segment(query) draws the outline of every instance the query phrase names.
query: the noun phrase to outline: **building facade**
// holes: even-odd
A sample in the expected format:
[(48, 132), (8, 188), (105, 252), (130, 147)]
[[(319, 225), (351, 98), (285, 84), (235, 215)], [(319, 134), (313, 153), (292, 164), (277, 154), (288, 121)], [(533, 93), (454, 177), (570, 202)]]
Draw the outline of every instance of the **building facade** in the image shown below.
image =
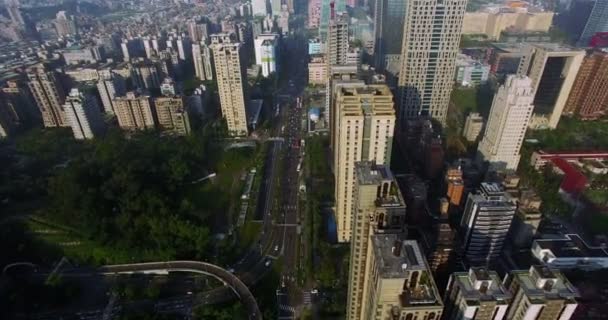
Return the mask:
[(484, 133), (478, 147), (478, 153), (481, 161), (488, 162), (491, 170), (516, 170), (518, 166), (520, 158), (520, 151), (525, 135), (534, 107), (532, 103), (534, 96), (531, 78), (512, 75), (507, 78), (505, 83), (498, 90), (494, 98)]
[(489, 7), (476, 12), (467, 12), (464, 17), (463, 34), (468, 35), (484, 35), (490, 40), (498, 40), (502, 32), (508, 30), (516, 30), (522, 32), (548, 32), (552, 24), (554, 13), (550, 11), (543, 11), (539, 9), (533, 8), (529, 10), (525, 8), (505, 8)]
[(278, 34), (261, 34), (256, 37), (254, 41), (255, 57), (257, 65), (261, 66), (262, 70), (262, 76), (267, 77), (272, 73), (278, 72), (277, 62), (278, 54)]
[(160, 130), (172, 132), (177, 135), (187, 135), (191, 132), (188, 114), (184, 106), (182, 97), (172, 96), (170, 97), (158, 97), (154, 99), (154, 104), (158, 121), (158, 126)]
[(392, 94), (387, 85), (364, 85), (356, 87), (340, 88), (337, 93), (334, 105), (337, 116), (331, 121), (335, 121), (333, 156), (335, 182), (337, 235), (339, 242), (348, 242), (351, 238), (351, 227), (353, 212), (353, 197), (355, 178), (355, 162), (362, 161), (374, 161), (378, 164), (390, 162), (395, 121), (395, 113)]
[(327, 83), (328, 76), (327, 69), (327, 64), (324, 55), (319, 55), (317, 56), (313, 56), (308, 64), (308, 80), (309, 84), (315, 84), (322, 85)]
[(150, 97), (146, 95), (141, 95), (134, 92), (127, 92), (126, 96), (115, 98), (113, 102), (115, 108), (115, 112), (120, 128), (128, 130), (141, 130), (154, 129), (155, 127), (154, 112), (153, 111)]
[(590, 120), (597, 119), (605, 115), (608, 109), (608, 52), (598, 50), (590, 53), (585, 57), (581, 65), (573, 85), (564, 110), (564, 114), (575, 115), (583, 119)]
[(482, 183), (480, 188), (477, 193), (470, 193), (466, 202), (463, 216), (459, 226), (464, 237), (464, 241), (465, 255), (469, 263), (474, 266), (486, 266), (500, 255), (508, 234), (516, 208), (516, 203), (508, 193), (504, 192), (501, 186), (495, 183)]
[(74, 138), (79, 140), (92, 139), (103, 131), (104, 127), (104, 124), (100, 109), (96, 98), (94, 95), (82, 92), (74, 87), (67, 96), (64, 108), (66, 114), (66, 118), (73, 132)]
[(463, 20), (467, 0), (423, 0), (421, 1), (407, 1), (403, 35), (401, 58), (401, 67), (398, 80), (400, 109), (398, 117), (400, 128), (404, 125), (406, 120), (421, 117), (430, 117), (440, 122), (445, 123), (449, 101), (452, 89), (456, 58), (458, 54)]
[(395, 73), (399, 70), (393, 70), (387, 69), (388, 62), (392, 59), (398, 59), (401, 54), (402, 46), (404, 21), (406, 12), (406, 0), (380, 0), (375, 1), (374, 16), (374, 57), (375, 59), (374, 64), (377, 70), (382, 71), (386, 71)]
[(330, 20), (329, 24), (326, 49), (327, 49), (326, 59), (329, 66), (339, 65), (343, 65), (347, 64), (347, 55), (349, 48), (349, 25), (348, 16), (344, 14), (341, 14)]
[(241, 44), (232, 39), (229, 33), (211, 35), (211, 48), (213, 53), (215, 68), (215, 72), (217, 79), (222, 115), (226, 120), (229, 133), (234, 136), (244, 136), (248, 134), (246, 110), (245, 92), (244, 65), (241, 60)]
[(456, 83), (462, 86), (475, 86), (486, 83), (489, 76), (490, 70), (490, 66), (479, 61), (477, 61), (466, 55), (460, 54), (456, 62), (456, 70), (455, 79)]
[(444, 320), (504, 320), (511, 298), (511, 294), (502, 284), (501, 280), (497, 273), (483, 268), (472, 268), (467, 272), (454, 272), (450, 277), (446, 291), (444, 303), (445, 303)]
[(207, 44), (203, 42), (199, 43), (192, 44), (193, 57), (195, 72), (196, 77), (201, 80), (213, 80), (212, 55), (211, 50)]
[(63, 89), (52, 71), (46, 71), (44, 66), (40, 64), (28, 69), (27, 71), (28, 85), (35, 101), (42, 115), (43, 122), (45, 127), (65, 127), (69, 126), (65, 116), (63, 105), (65, 101), (65, 95)]
[(596, 33), (603, 32), (608, 32), (608, 1), (602, 0), (596, 0), (593, 4), (591, 11), (584, 27), (577, 45), (585, 47), (589, 46), (592, 38)]
[(528, 270), (519, 270), (510, 272), (503, 282), (505, 286), (510, 292), (513, 298), (511, 303), (507, 311), (507, 319), (512, 320), (526, 320), (530, 319), (549, 320), (569, 320), (577, 307), (576, 297), (578, 296), (576, 290), (561, 272), (541, 266), (533, 266)]
[(463, 136), (466, 140), (470, 142), (474, 142), (478, 139), (481, 132), (483, 128), (484, 121), (482, 116), (478, 113), (473, 112), (469, 114), (466, 118), (464, 127), (463, 132)]
[(126, 95), (126, 83), (124, 79), (120, 76), (116, 74), (109, 72), (106, 78), (101, 76), (97, 83), (97, 87), (101, 100), (103, 108), (105, 113), (110, 114), (115, 114), (115, 109), (114, 102), (113, 100), (117, 97)]

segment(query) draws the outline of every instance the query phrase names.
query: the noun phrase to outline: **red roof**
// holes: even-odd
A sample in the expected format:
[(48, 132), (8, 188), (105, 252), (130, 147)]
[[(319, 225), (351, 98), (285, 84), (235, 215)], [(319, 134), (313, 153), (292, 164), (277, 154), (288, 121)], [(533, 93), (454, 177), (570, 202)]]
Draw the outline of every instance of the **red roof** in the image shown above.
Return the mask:
[(571, 164), (562, 158), (552, 158), (551, 160), (554, 165), (560, 169), (564, 173), (564, 177), (560, 186), (560, 189), (567, 193), (572, 194), (578, 194), (584, 191), (588, 183), (587, 177)]

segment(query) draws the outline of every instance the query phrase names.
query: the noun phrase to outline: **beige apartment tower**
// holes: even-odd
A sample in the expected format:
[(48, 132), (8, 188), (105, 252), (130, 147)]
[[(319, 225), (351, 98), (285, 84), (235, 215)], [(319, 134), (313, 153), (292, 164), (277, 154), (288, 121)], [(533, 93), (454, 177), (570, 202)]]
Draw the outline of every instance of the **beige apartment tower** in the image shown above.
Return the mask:
[(532, 86), (534, 90), (534, 112), (529, 125), (533, 129), (552, 129), (556, 128), (561, 116), (578, 72), (585, 55), (585, 51), (561, 44), (553, 43), (538, 43), (534, 44), (528, 44), (526, 48), (518, 69), (518, 74), (528, 76), (532, 81)]
[(561, 272), (542, 266), (532, 266), (529, 270), (513, 271), (504, 279), (504, 284), (513, 296), (513, 299), (507, 311), (507, 319), (512, 320), (570, 320), (577, 306), (576, 299), (578, 295), (577, 291)]
[(115, 114), (117, 118), (119, 126), (123, 129), (130, 130), (138, 130), (155, 129), (155, 123), (150, 97), (147, 95), (141, 95), (134, 92), (129, 92), (123, 97), (116, 97), (113, 102), (115, 109)]
[(401, 65), (398, 84), (399, 88), (399, 124), (402, 131), (406, 120), (421, 117), (430, 117), (440, 122), (445, 123), (454, 78), (456, 59), (458, 54), (463, 20), (467, 0), (422, 0), (418, 1), (407, 1), (402, 44)]
[(383, 165), (377, 165), (372, 161), (355, 162), (355, 173), (356, 177), (354, 197), (353, 230), (351, 246), (347, 310), (348, 320), (365, 319), (364, 302), (370, 298), (367, 294), (370, 277), (370, 267), (369, 262), (372, 251), (369, 245), (370, 237), (375, 234), (402, 234), (404, 230), (406, 207), (402, 195), (392, 174), (388, 167)]
[(395, 113), (392, 93), (387, 85), (363, 85), (358, 87), (338, 88), (333, 106), (336, 112), (333, 153), (333, 162), (335, 181), (337, 237), (339, 242), (349, 242), (351, 237), (351, 230), (354, 187), (355, 181), (355, 162), (362, 161), (374, 161), (378, 164), (383, 164), (390, 161), (395, 121)]
[(173, 96), (175, 97), (161, 97), (155, 98), (155, 108), (157, 116), (159, 128), (164, 131), (169, 131), (177, 135), (188, 135), (190, 132), (190, 125), (188, 115), (184, 107), (183, 101), (181, 97)]
[(510, 302), (511, 294), (505, 289), (500, 278), (496, 272), (488, 270), (484, 268), (472, 268), (467, 272), (456, 272), (451, 275), (448, 284), (445, 296), (445, 301), (444, 320), (501, 320), (505, 319), (506, 312)]
[(347, 64), (347, 54), (349, 50), (349, 25), (348, 16), (345, 14), (340, 14), (336, 17), (331, 19), (329, 23), (326, 50), (327, 48), (327, 62), (330, 67), (334, 65), (342, 65)]
[(211, 36), (211, 47), (213, 55), (222, 115), (226, 120), (229, 133), (233, 136), (246, 136), (248, 133), (246, 111), (245, 89), (244, 66), (241, 60), (241, 44), (232, 38), (231, 34), (222, 33)]
[(57, 79), (52, 71), (46, 71), (44, 65), (40, 64), (32, 67), (27, 70), (28, 84), (33, 97), (42, 115), (43, 121), (45, 127), (69, 127), (63, 107), (65, 100), (65, 94)]
[(443, 306), (435, 282), (420, 248), (417, 242), (413, 240), (401, 240), (398, 235), (392, 234), (384, 235), (379, 234), (370, 236), (370, 243), (372, 254), (370, 255), (368, 280), (366, 296), (370, 298), (363, 301), (363, 320), (391, 320), (395, 319), (418, 320), (438, 320), (442, 318)]

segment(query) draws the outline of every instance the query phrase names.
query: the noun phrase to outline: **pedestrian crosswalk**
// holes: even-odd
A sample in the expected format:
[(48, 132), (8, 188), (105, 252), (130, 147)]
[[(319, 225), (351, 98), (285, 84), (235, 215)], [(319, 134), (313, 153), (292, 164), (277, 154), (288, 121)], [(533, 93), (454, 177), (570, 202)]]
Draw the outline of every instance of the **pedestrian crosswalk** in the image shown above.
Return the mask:
[(304, 293), (303, 291), (303, 303), (304, 305), (308, 305), (312, 304), (312, 300), (311, 293), (309, 291), (305, 291)]
[(289, 312), (294, 313), (295, 313), (295, 308), (291, 306), (285, 305), (280, 305), (279, 308), (280, 310)]

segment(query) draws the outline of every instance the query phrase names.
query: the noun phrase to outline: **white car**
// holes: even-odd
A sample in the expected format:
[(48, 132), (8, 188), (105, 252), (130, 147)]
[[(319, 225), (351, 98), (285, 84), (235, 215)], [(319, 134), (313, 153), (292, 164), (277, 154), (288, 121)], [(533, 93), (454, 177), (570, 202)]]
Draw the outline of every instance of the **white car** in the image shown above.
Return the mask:
[(279, 246), (277, 244), (274, 248), (274, 251), (278, 251), (279, 250)]
[(270, 266), (271, 262), (271, 260), (267, 260), (265, 263), (265, 266), (268, 267)]

